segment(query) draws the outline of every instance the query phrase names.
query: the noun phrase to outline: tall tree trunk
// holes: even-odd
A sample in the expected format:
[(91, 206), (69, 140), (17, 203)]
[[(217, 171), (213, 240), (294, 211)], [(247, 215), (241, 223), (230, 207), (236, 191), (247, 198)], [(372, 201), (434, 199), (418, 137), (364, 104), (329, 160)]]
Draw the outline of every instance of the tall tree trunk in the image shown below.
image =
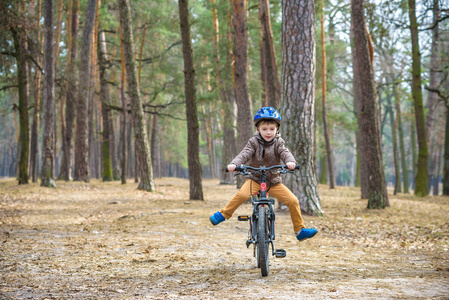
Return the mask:
[(395, 83), (393, 87), (396, 109), (396, 119), (398, 131), (399, 138), (399, 142), (401, 161), (402, 171), (403, 189), (404, 193), (409, 193), (409, 186), (408, 167), (407, 167), (405, 150), (404, 141), (404, 137), (402, 125), (402, 121), (400, 105), (400, 99), (398, 90), (399, 86)]
[(160, 142), (159, 137), (161, 133), (159, 128), (158, 115), (156, 112), (153, 117), (153, 122), (151, 138), (151, 149), (153, 168), (155, 177), (158, 178), (162, 177), (162, 165), (160, 149)]
[(418, 29), (418, 25), (416, 17), (416, 5), (415, 0), (408, 0), (412, 46), (412, 93), (414, 101), (414, 105), (416, 122), (416, 126), (418, 141), (418, 150), (419, 148), (416, 179), (415, 186), (415, 195), (420, 197), (427, 196), (428, 171), (428, 151), (426, 133), (421, 84), (421, 55), (419, 51)]
[[(63, 0), (57, 0), (57, 12), (56, 27), (53, 47), (54, 45), (54, 76), (56, 80), (58, 63), (59, 59), (59, 49), (61, 33), (63, 9)], [(54, 176), (58, 176), (57, 172), (59, 171), (61, 167), (58, 162), (58, 157), (61, 158), (61, 154), (58, 155), (59, 149), (58, 145), (59, 143), (57, 127), (58, 129), (58, 119), (55, 110), (55, 122), (54, 126), (55, 126), (54, 132), (55, 136), (54, 141)], [(63, 144), (64, 137), (65, 133), (64, 110), (64, 99), (62, 98), (59, 104), (59, 122), (61, 130), (61, 144)], [(56, 98), (55, 100), (55, 107), (56, 105)]]
[[(253, 135), (251, 104), (248, 93), (247, 80), (247, 39), (246, 16), (246, 0), (232, 0), (233, 8), (234, 34), (234, 58), (235, 56), (234, 69), (235, 94), (238, 111), (237, 112), (238, 148), (243, 149), (247, 142)], [(243, 180), (239, 178), (237, 181), (237, 185), (238, 189), (243, 184)]]
[(89, 154), (88, 135), (88, 105), (90, 81), (90, 65), (93, 29), (95, 20), (97, 0), (88, 0), (86, 10), (86, 14), (83, 32), (81, 49), (80, 54), (80, 65), (78, 101), (76, 111), (76, 127), (75, 150), (75, 171), (74, 180), (89, 182), (90, 180)]
[(122, 35), (123, 29), (123, 25), (120, 19), (120, 28), (119, 32), (121, 60), (121, 82), (120, 95), (122, 107), (120, 126), (120, 139), (121, 161), (121, 183), (126, 185), (127, 173), (127, 163), (128, 165), (127, 156), (128, 151), (127, 148), (127, 129), (128, 111), (127, 98), (125, 94), (126, 86), (126, 74), (125, 59), (123, 41)]
[(364, 13), (364, 0), (351, 0), (351, 6), (352, 10), (351, 15), (352, 27), (354, 36), (356, 65), (358, 74), (360, 77), (360, 87), (362, 95), (362, 101), (358, 104), (360, 112), (358, 120), (360, 135), (360, 146), (366, 163), (367, 179), (368, 208), (374, 209), (383, 208), (390, 205), (386, 188), (385, 177), (383, 166), (380, 138), (379, 114), (374, 79), (374, 74), (372, 64), (370, 57), (369, 42), (366, 27)]
[(327, 162), (328, 168), (330, 189), (335, 189), (336, 184), (335, 182), (334, 169), (333, 154), (331, 142), (330, 140), (327, 119), (326, 105), (327, 91), (326, 80), (327, 82), (326, 69), (327, 71), (326, 62), (326, 50), (325, 43), (324, 20), (324, 0), (322, 2), (320, 22), (321, 24), (321, 36), (322, 58), (322, 66), (321, 70), (322, 78), (322, 107), (323, 125), (323, 129), (325, 138), (326, 146), (326, 152)]
[(103, 181), (112, 181), (113, 179), (111, 158), (110, 149), (110, 128), (109, 111), (106, 106), (110, 101), (109, 81), (109, 77), (107, 73), (107, 66), (109, 60), (107, 56), (106, 45), (106, 40), (104, 32), (99, 33), (99, 41), (97, 45), (100, 71), (99, 73), (100, 79), (100, 95), (103, 127), (102, 138), (102, 155), (103, 159), (102, 174)]
[(282, 76), (282, 97), (281, 102), (283, 121), (282, 128), (287, 144), (301, 166), (299, 175), (291, 178), (289, 185), (292, 191), (298, 198), (302, 211), (310, 215), (323, 215), (319, 196), (317, 179), (314, 162), (315, 148), (315, 72), (316, 68), (315, 63), (316, 52), (315, 41), (315, 10), (314, 1), (308, 0), (300, 3), (293, 0), (282, 1), (282, 37), (283, 53)]
[[(32, 182), (37, 182), (38, 178), (38, 159), (39, 147), (38, 143), (39, 125), (40, 100), (41, 94), (41, 88), (42, 72), (35, 72), (33, 92), (34, 105), (33, 110), (33, 120), (31, 130), (30, 160), (30, 174), (32, 178)], [(39, 0), (36, 6), (30, 5), (29, 8), (30, 19), (33, 21), (34, 25), (33, 36), (35, 39), (35, 50), (33, 54), (37, 62), (42, 66), (42, 61), (40, 53), (42, 52), (42, 46), (41, 21), (40, 23), (41, 15), (41, 1)], [(35, 4), (33, 2), (29, 4)]]
[(221, 179), (220, 184), (233, 184), (234, 180), (232, 174), (228, 172), (225, 172), (225, 167), (233, 158), (236, 155), (237, 149), (234, 120), (235, 121), (234, 109), (235, 103), (234, 84), (234, 58), (232, 50), (232, 39), (231, 11), (232, 7), (229, 4), (227, 12), (227, 51), (226, 62), (223, 75), (227, 75), (226, 80), (227, 85), (222, 87), (223, 91), (222, 100), (222, 111), (223, 117), (222, 121), (223, 129), (223, 149), (222, 158)]
[(411, 123), (411, 143), (412, 161), (412, 167), (413, 179), (412, 184), (414, 190), (415, 187), (416, 178), (417, 170), (417, 159), (418, 161), (417, 154), (417, 149), (416, 135), (416, 122), (412, 120)]
[(17, 79), (19, 91), (19, 103), (18, 107), (20, 124), (19, 143), (20, 153), (19, 153), (18, 176), (18, 184), (28, 184), (28, 170), (29, 148), (29, 115), (28, 110), (29, 104), (28, 81), (28, 75), (26, 57), (26, 48), (27, 38), (26, 29), (18, 26), (14, 26), (10, 29), (14, 40), (15, 53), (17, 64)]
[(20, 29), (19, 32), (13, 31), (16, 53), (18, 76), (17, 74), (19, 90), (19, 105), (18, 105), (20, 125), (19, 142), (20, 142), (19, 149), (20, 147), (18, 173), (18, 184), (28, 184), (28, 167), (29, 145), (29, 138), (28, 101), (28, 94), (27, 90), (28, 88), (27, 71), (25, 59), (25, 50), (23, 46), (23, 37)]
[[(438, 78), (439, 58), (438, 54), (439, 36), (439, 0), (433, 0), (433, 21), (435, 25), (432, 30), (432, 34), (431, 55), (430, 59), (429, 86), (432, 89), (436, 89), (438, 84)], [(428, 147), (430, 147), (430, 138), (434, 121), (435, 108), (438, 102), (438, 94), (433, 92), (428, 92), (427, 108), (428, 114), (426, 118), (426, 135), (427, 139)]]
[(43, 120), (44, 124), (43, 133), (42, 159), (41, 182), (41, 186), (48, 187), (54, 187), (53, 176), (53, 170), (55, 158), (54, 156), (55, 152), (54, 146), (55, 132), (55, 111), (54, 88), (54, 67), (53, 44), (53, 27), (54, 23), (53, 18), (54, 4), (54, 0), (44, 0), (44, 72), (44, 80), (43, 85), (44, 89), (43, 94)]
[(69, 181), (71, 177), (72, 171), (73, 145), (73, 131), (75, 120), (75, 114), (77, 106), (76, 104), (78, 96), (77, 71), (76, 63), (78, 51), (78, 39), (79, 17), (79, 0), (72, 0), (72, 7), (70, 15), (71, 20), (70, 25), (70, 34), (69, 53), (67, 67), (67, 83), (65, 117), (65, 130), (63, 150), (62, 163), (60, 178)]
[(439, 184), (441, 169), (441, 164), (443, 149), (443, 136), (444, 132), (443, 131), (439, 131), (438, 135), (437, 146), (438, 150), (434, 152), (435, 157), (436, 165), (434, 173), (433, 186), (433, 195), (438, 196), (439, 192)]
[[(356, 112), (357, 124), (359, 124), (359, 120), (362, 116), (361, 115), (361, 103), (363, 97), (361, 87), (361, 77), (356, 56), (355, 42), (354, 37), (354, 29), (351, 23), (351, 47), (353, 66), (353, 84), (354, 98), (353, 100), (355, 112)], [(368, 183), (366, 161), (364, 154), (362, 153), (361, 140), (361, 130), (358, 128), (355, 134), (356, 138), (356, 144), (358, 165), (357, 170), (357, 177), (356, 182), (359, 181), (361, 189), (361, 199), (368, 199)]]
[(402, 192), (401, 187), (401, 179), (400, 166), (399, 167), (400, 162), (399, 159), (397, 135), (398, 120), (397, 119), (395, 120), (392, 103), (391, 102), (391, 95), (387, 95), (388, 111), (387, 109), (386, 113), (389, 113), (390, 119), (390, 123), (392, 139), (393, 151), (394, 164), (395, 174), (395, 180), (394, 195), (397, 195), (398, 191), (400, 193)]
[(260, 0), (259, 16), (261, 24), (262, 34), (262, 57), (264, 70), (262, 70), (263, 74), (266, 93), (267, 103), (270, 106), (280, 110), (280, 86), (278, 73), (275, 55), (271, 24), (269, 1), (267, 0)]
[(136, 142), (136, 148), (137, 154), (135, 159), (138, 159), (139, 170), (135, 170), (141, 177), (138, 187), (139, 190), (154, 191), (155, 187), (153, 179), (153, 172), (151, 162), (151, 157), (150, 148), (148, 140), (148, 136), (146, 129), (143, 109), (140, 97), (140, 93), (137, 76), (137, 71), (134, 56), (134, 42), (131, 23), (131, 16), (129, 0), (118, 0), (121, 23), (123, 27), (123, 47), (125, 56), (127, 79), (128, 89), (128, 93), (130, 97), (132, 115), (133, 117), (134, 131)]
[(188, 0), (179, 0), (178, 2), (183, 53), (184, 63), (185, 87), (186, 110), (188, 133), (188, 160), (189, 170), (190, 192), (190, 199), (195, 200), (203, 200), (202, 177), (202, 169), (199, 158), (199, 128), (196, 102), (195, 75), (193, 60), (192, 48), (190, 34)]
[(443, 195), (448, 196), (449, 196), (449, 103), (446, 103), (446, 124), (445, 129), (444, 150), (444, 158), (443, 177)]

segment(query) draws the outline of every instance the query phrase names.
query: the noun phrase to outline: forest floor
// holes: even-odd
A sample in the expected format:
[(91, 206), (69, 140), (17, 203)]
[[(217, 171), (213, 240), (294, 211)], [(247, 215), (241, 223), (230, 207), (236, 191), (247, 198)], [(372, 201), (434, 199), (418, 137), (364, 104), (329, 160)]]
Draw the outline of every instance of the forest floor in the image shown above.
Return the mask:
[(320, 232), (315, 238), (299, 243), (294, 236), (288, 212), (282, 211), (277, 212), (275, 247), (287, 250), (286, 258), (270, 258), (270, 276), (262, 277), (253, 257), (252, 247), (248, 250), (245, 244), (249, 223), (237, 222), (237, 214), (250, 214), (251, 205), (243, 204), (231, 219), (215, 227), (210, 224), (208, 217), (223, 206), (236, 191), (235, 186), (219, 185), (218, 180), (204, 180), (205, 201), (189, 201), (189, 182), (182, 179), (164, 178), (156, 180), (157, 191), (150, 193), (137, 190), (133, 180), (122, 186), (120, 182), (104, 183), (94, 180), (90, 183), (70, 182), (57, 182), (57, 189), (40, 188), (38, 184), (18, 186), (13, 178), (0, 180), (0, 299), (334, 299), (449, 299), (449, 198), (428, 196), (419, 199), (409, 195), (390, 196), (391, 207), (381, 210), (366, 210), (366, 201), (359, 200), (359, 189), (340, 187), (332, 191), (326, 186), (319, 187), (324, 217), (304, 217), (306, 226), (318, 228)]

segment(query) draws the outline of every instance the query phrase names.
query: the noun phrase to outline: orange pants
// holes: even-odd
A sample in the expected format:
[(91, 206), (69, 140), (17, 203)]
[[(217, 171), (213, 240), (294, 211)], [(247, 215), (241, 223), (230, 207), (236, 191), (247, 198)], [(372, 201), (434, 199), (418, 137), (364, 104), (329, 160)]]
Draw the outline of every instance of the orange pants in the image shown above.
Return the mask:
[[(270, 187), (269, 194), (273, 197), (277, 199), (288, 207), (293, 225), (294, 231), (297, 232), (304, 228), (304, 223), (302, 218), (298, 199), (286, 186), (281, 183)], [(250, 198), (251, 194), (257, 193), (260, 189), (260, 185), (256, 182), (248, 178), (241, 188), (221, 211), (222, 215), (227, 219), (231, 218), (236, 209), (242, 204)]]

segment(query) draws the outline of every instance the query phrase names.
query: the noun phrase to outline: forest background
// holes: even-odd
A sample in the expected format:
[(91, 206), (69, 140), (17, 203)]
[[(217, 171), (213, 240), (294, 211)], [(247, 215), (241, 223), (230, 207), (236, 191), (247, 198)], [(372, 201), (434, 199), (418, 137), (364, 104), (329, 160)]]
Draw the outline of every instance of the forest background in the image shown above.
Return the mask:
[[(0, 43), (0, 177), (18, 176), (19, 183), (27, 183), (20, 175), (20, 161), (26, 160), (26, 175), (35, 183), (43, 170), (46, 124), (54, 124), (52, 177), (62, 179), (80, 179), (75, 172), (77, 145), (74, 140), (79, 123), (74, 121), (75, 103), (84, 101), (86, 108), (85, 121), (88, 126), (87, 146), (91, 179), (116, 180), (139, 177), (137, 151), (136, 117), (132, 113), (123, 114), (123, 108), (130, 112), (125, 69), (125, 50), (120, 28), (120, 1), (98, 0), (95, 6), (89, 6), (93, 1), (76, 1), (55, 0), (53, 14), (54, 42), (46, 49), (42, 1), (2, 1)], [(379, 122), (385, 180), (399, 192), (412, 190), (417, 172), (419, 135), (417, 131), (412, 80), (413, 61), (419, 59), (421, 66), (419, 86), (423, 93), (428, 152), (427, 171), (427, 191), (438, 195), (449, 167), (448, 124), (449, 67), (448, 2), (443, 0), (425, 1), (417, 0), (416, 7), (420, 58), (413, 57), (409, 14), (412, 1), (369, 1), (364, 4), (367, 29), (374, 52), (372, 65), (379, 109)], [(153, 177), (188, 177), (188, 131), (184, 85), (183, 54), (178, 3), (173, 1), (132, 1), (130, 8), (135, 62), (151, 155)], [(315, 167), (320, 183), (354, 186), (360, 186), (360, 172), (357, 133), (358, 126), (354, 92), (353, 53), (351, 38), (351, 6), (349, 2), (333, 1), (316, 1), (315, 6), (316, 71), (315, 76)], [(219, 178), (224, 184), (230, 181), (222, 170), (239, 148), (237, 141), (238, 98), (235, 98), (234, 55), (236, 44), (234, 40), (236, 18), (231, 1), (189, 1), (191, 42), (196, 80), (196, 104), (199, 129), (199, 155), (204, 178)], [(273, 69), (279, 79), (282, 75), (282, 2), (248, 1), (245, 7), (247, 38), (247, 91), (252, 116), (261, 106), (271, 105), (268, 84), (276, 81), (267, 81), (267, 61), (264, 49), (264, 27), (260, 8), (267, 3), (272, 37), (272, 60), (279, 66)], [(46, 107), (44, 60), (46, 50), (53, 50), (54, 67), (54, 107)], [(329, 168), (326, 147), (326, 131), (332, 148), (333, 166)], [(64, 163), (68, 130), (71, 136), (74, 149), (66, 153), (68, 164)], [(229, 95), (230, 109), (226, 109), (221, 100), (223, 88)], [(92, 26), (92, 38), (84, 43), (86, 26)], [(23, 145), (30, 145), (27, 158), (21, 157)], [(277, 85), (278, 106), (284, 105)], [(87, 23), (89, 11), (94, 16), (92, 25)], [(81, 79), (90, 85), (75, 87)], [(49, 110), (54, 112), (51, 120), (45, 119)], [(229, 144), (224, 136), (230, 132), (232, 136)], [(80, 70), (85, 63), (87, 57), (89, 69)], [(87, 48), (89, 57), (83, 54)], [(332, 168), (333, 176), (327, 175)]]

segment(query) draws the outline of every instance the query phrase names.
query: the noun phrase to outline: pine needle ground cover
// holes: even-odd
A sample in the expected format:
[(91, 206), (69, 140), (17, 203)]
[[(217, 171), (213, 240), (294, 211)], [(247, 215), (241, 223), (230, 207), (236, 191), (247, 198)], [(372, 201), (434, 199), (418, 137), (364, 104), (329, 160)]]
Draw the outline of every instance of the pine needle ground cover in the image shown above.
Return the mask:
[(21, 299), (25, 298), (42, 299), (67, 298), (90, 299), (292, 299), (297, 298), (315, 299), (332, 298), (345, 299), (447, 299), (449, 292), (449, 198), (432, 196), (417, 198), (407, 195), (390, 196), (391, 207), (383, 210), (366, 210), (366, 201), (359, 200), (359, 190), (352, 188), (340, 187), (330, 191), (327, 185), (319, 187), (325, 217), (304, 217), (306, 226), (318, 228), (321, 232), (314, 238), (298, 244), (293, 233), (288, 211), (278, 211), (276, 223), (276, 247), (287, 250), (287, 257), (283, 259), (270, 258), (270, 276), (262, 278), (253, 256), (252, 248), (247, 249), (245, 243), (249, 223), (238, 222), (236, 216), (240, 214), (250, 214), (251, 205), (242, 205), (231, 219), (213, 228), (207, 217), (223, 206), (236, 191), (234, 186), (220, 185), (214, 180), (204, 180), (205, 201), (189, 201), (189, 181), (180, 179), (164, 178), (156, 181), (156, 192), (149, 193), (137, 190), (137, 184), (130, 181), (125, 185), (115, 182), (67, 183), (58, 181), (56, 189), (43, 188), (36, 184), (18, 186), (14, 179), (0, 179), (0, 298)]

